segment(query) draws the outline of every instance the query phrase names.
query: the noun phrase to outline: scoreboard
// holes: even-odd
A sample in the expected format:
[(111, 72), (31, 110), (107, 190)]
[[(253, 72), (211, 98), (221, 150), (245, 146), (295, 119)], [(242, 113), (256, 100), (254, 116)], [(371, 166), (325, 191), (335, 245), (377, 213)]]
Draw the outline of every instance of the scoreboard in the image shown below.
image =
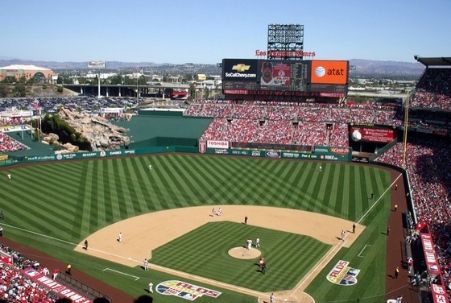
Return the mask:
[(277, 60), (242, 59), (223, 59), (222, 64), (222, 72), (223, 94), (248, 95), (254, 94), (259, 95), (290, 95), (294, 96), (299, 95), (319, 95), (335, 97), (343, 96), (347, 93), (348, 75), (349, 66), (348, 61), (328, 60), (309, 60), (299, 61)]

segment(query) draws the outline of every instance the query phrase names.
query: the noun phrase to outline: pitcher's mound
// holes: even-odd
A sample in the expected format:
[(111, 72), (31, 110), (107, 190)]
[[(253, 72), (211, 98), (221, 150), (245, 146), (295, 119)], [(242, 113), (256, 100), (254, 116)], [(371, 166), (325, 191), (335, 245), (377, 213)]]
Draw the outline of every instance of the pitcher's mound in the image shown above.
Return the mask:
[(231, 248), (228, 252), (229, 255), (235, 258), (242, 259), (254, 259), (260, 256), (261, 254), (260, 250), (259, 250), (255, 248), (248, 249), (243, 247), (233, 247), (235, 248)]

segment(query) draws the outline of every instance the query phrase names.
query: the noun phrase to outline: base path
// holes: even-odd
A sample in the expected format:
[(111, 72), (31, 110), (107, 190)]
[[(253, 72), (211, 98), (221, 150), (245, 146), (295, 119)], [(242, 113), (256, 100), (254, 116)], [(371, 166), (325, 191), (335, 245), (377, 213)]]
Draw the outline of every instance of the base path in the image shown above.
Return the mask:
[[(244, 223), (244, 218), (248, 217), (247, 224), (277, 230), (310, 236), (335, 248), (344, 246), (349, 247), (364, 230), (364, 226), (356, 223), (355, 233), (350, 232), (354, 222), (326, 215), (304, 211), (291, 209), (260, 206), (232, 205), (211, 205), (167, 210), (149, 213), (134, 217), (115, 223), (97, 231), (87, 237), (89, 245), (87, 250), (82, 249), (84, 240), (76, 247), (76, 251), (94, 256), (132, 267), (142, 265), (145, 258), (151, 257), (151, 252), (155, 249), (209, 222), (232, 221), (230, 222)], [(308, 278), (310, 282), (335, 254), (340, 249), (331, 249), (332, 254), (328, 253), (318, 264)], [(261, 298), (261, 293), (249, 290), (244, 291), (238, 287), (225, 287), (224, 283), (208, 281), (209, 284), (221, 286), (239, 292), (256, 295)], [(302, 287), (298, 286), (294, 289), (298, 298), (306, 285), (302, 283)], [(222, 209), (222, 216), (213, 214), (212, 209), (218, 210)], [(342, 231), (345, 231), (345, 241), (340, 240)], [(122, 233), (122, 240), (118, 241), (118, 234)], [(171, 269), (158, 268), (167, 272)], [(315, 302), (309, 300), (305, 302)]]

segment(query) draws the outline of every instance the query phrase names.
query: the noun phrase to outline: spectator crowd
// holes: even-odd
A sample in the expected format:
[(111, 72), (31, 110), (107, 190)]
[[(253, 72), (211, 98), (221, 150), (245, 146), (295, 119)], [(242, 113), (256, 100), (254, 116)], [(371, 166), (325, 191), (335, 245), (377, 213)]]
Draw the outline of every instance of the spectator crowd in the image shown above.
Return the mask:
[(380, 124), (398, 126), (402, 123), (396, 116), (396, 110), (392, 107), (375, 106), (374, 104), (346, 105), (315, 103), (289, 103), (254, 101), (247, 101), (236, 103), (230, 100), (209, 100), (194, 103), (189, 106), (185, 112), (185, 116), (211, 117), (215, 118), (201, 137), (200, 141), (211, 140), (220, 140), (234, 142), (262, 143), (300, 145), (312, 146), (319, 145), (337, 147), (349, 147), (348, 123), (365, 124)]
[(37, 271), (48, 272), (48, 269), (41, 267), (39, 263), (27, 258), (16, 251), (0, 243), (0, 252), (3, 256), (8, 255), (12, 257), (12, 264), (0, 262), (0, 298), (7, 302), (30, 303), (54, 303), (58, 298), (55, 293), (48, 289), (31, 280), (22, 274), (22, 270), (31, 267)]
[(12, 138), (5, 133), (1, 132), (0, 133), (0, 152), (10, 152), (20, 150), (27, 149), (27, 146)]
[(415, 94), (411, 97), (410, 106), (413, 108), (426, 108), (450, 111), (451, 107), (451, 68), (427, 68), (417, 85)]
[[(427, 138), (421, 137), (413, 137), (407, 145), (407, 162), (406, 167), (410, 181), (412, 198), (414, 204), (417, 217), (417, 221), (422, 221), (428, 224), (429, 230), (434, 238), (435, 248), (437, 256), (441, 265), (443, 276), (445, 280), (445, 285), (451, 290), (451, 198), (450, 194), (451, 178), (451, 156), (449, 146), (449, 140), (431, 137)], [(390, 150), (377, 159), (378, 161), (402, 167), (402, 154), (403, 148), (401, 143), (398, 143)]]

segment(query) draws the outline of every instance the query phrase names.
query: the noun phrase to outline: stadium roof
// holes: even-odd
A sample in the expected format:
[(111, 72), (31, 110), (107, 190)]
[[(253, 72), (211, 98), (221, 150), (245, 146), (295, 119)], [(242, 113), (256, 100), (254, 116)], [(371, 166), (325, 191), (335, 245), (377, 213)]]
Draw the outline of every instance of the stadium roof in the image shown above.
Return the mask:
[(451, 66), (451, 57), (422, 57), (414, 56), (415, 59), (419, 62), (428, 67), (429, 66)]
[(0, 70), (32, 70), (39, 71), (46, 70), (50, 70), (50, 69), (42, 67), (40, 67), (33, 65), (8, 65), (10, 66), (0, 67)]

